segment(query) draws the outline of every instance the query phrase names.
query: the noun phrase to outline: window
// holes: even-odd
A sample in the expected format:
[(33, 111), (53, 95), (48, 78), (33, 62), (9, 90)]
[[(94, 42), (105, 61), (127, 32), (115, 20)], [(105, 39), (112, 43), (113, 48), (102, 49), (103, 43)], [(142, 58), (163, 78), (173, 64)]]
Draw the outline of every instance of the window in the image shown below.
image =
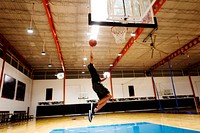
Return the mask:
[(18, 67), (18, 62), (14, 59), (12, 59), (11, 65), (16, 68)]
[(24, 70), (23, 65), (19, 64), (19, 66), (18, 70), (22, 72), (23, 74), (23, 68)]

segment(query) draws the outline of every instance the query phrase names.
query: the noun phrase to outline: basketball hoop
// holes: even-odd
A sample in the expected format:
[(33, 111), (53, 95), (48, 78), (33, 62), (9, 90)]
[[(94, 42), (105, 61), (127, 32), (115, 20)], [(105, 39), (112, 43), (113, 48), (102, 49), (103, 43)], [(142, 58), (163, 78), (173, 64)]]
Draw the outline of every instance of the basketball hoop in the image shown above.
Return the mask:
[(115, 39), (115, 42), (118, 44), (123, 44), (125, 41), (126, 33), (128, 30), (128, 28), (126, 27), (117, 27), (113, 26), (111, 29), (112, 34)]

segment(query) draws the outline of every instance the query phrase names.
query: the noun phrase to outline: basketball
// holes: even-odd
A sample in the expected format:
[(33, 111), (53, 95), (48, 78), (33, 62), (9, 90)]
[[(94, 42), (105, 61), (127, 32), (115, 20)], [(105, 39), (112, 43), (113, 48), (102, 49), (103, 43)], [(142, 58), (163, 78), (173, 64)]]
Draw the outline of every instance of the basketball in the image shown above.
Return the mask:
[(89, 45), (92, 47), (96, 46), (97, 42), (96, 40), (92, 39), (89, 41)]

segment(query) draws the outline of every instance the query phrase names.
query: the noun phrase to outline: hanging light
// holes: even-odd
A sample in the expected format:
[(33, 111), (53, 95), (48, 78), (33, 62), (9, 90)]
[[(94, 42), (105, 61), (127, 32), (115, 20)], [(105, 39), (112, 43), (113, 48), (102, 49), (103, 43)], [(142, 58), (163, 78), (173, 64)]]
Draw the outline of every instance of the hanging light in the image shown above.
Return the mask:
[(64, 74), (65, 73), (61, 72), (56, 75), (58, 79), (63, 79), (64, 78)]
[(118, 53), (118, 56), (122, 56), (122, 54), (120, 53)]
[(45, 51), (43, 51), (42, 50), (41, 55), (46, 55)]
[(32, 6), (32, 11), (30, 24), (29, 28), (27, 30), (28, 33), (32, 34), (33, 33), (32, 22), (34, 11), (34, 2)]
[(48, 67), (52, 67), (52, 64), (48, 64)]
[(48, 67), (52, 67), (52, 61), (51, 56), (50, 54), (50, 58), (49, 62)]
[(46, 45), (45, 36), (45, 31), (44, 33), (44, 39), (43, 48), (41, 54), (42, 55), (46, 55), (45, 49)]
[(137, 33), (133, 32), (132, 31), (131, 36), (135, 37), (137, 35), (135, 34)]
[(32, 34), (33, 32), (32, 26), (31, 28), (30, 26), (27, 30), (28, 33)]

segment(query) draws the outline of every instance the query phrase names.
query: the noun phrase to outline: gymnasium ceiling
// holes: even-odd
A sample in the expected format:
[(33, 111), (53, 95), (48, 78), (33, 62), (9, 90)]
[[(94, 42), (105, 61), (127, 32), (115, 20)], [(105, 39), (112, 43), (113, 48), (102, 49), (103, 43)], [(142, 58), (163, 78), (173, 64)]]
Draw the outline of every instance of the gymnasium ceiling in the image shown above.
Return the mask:
[[(34, 71), (62, 70), (61, 64), (56, 47), (42, 0), (0, 0), (0, 32), (30, 65)], [(137, 42), (142, 42), (152, 30), (152, 29), (145, 28), (140, 36), (114, 68), (117, 70), (143, 70), (141, 71), (149, 70), (154, 65), (195, 38), (199, 40), (200, 32), (200, 0), (167, 0), (156, 15), (158, 23), (158, 30), (154, 33), (156, 36), (155, 47), (153, 57), (151, 57), (152, 51), (151, 47), (149, 47), (152, 39), (148, 39), (147, 43), (142, 44)], [(87, 33), (91, 30), (91, 26), (88, 25), (88, 14), (89, 0), (49, 0), (49, 3), (59, 43), (61, 52), (63, 58), (64, 66), (67, 71), (85, 71), (88, 69), (82, 65), (87, 64), (89, 63), (90, 48), (88, 43), (89, 39)], [(99, 70), (106, 71), (115, 60), (120, 52), (124, 48), (125, 44), (116, 44), (114, 38), (111, 33), (111, 27), (105, 26), (101, 26), (99, 32), (97, 42), (97, 46), (93, 48), (95, 66)], [(173, 69), (182, 70), (200, 61), (200, 45), (198, 44), (171, 60), (171, 65)], [(26, 31), (30, 24), (33, 3), (34, 3), (33, 28), (34, 32), (30, 35)], [(129, 27), (126, 36), (126, 43), (131, 38), (130, 33), (138, 28)], [(45, 57), (41, 55), (44, 43), (45, 40), (46, 53)], [(163, 65), (158, 67), (157, 69), (168, 69), (168, 62)], [(52, 66), (50, 69), (47, 65), (52, 62)], [(87, 61), (82, 60), (87, 57)]]

